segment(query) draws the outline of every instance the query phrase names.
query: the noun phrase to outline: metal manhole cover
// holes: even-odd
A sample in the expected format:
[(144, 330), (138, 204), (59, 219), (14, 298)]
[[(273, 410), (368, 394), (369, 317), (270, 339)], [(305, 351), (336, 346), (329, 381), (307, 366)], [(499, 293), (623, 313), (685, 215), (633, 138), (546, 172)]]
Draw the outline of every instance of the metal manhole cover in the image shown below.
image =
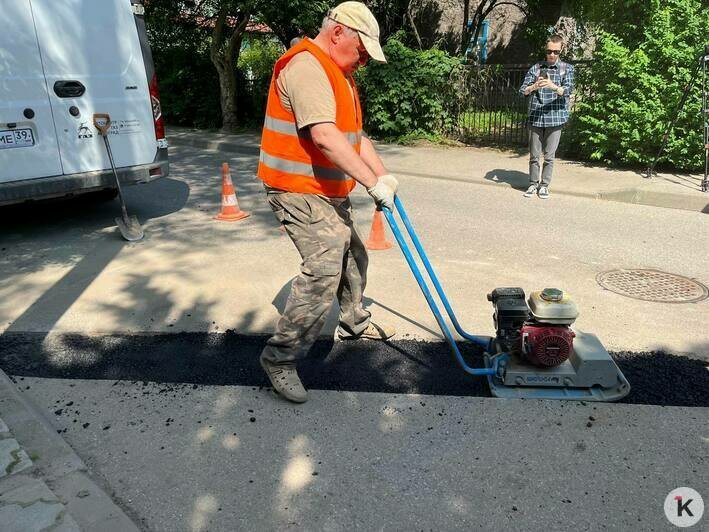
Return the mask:
[(709, 289), (698, 281), (678, 275), (651, 269), (620, 269), (603, 272), (597, 275), (596, 279), (600, 286), (615, 293), (632, 298), (648, 301), (670, 303), (685, 303), (701, 301), (709, 297)]

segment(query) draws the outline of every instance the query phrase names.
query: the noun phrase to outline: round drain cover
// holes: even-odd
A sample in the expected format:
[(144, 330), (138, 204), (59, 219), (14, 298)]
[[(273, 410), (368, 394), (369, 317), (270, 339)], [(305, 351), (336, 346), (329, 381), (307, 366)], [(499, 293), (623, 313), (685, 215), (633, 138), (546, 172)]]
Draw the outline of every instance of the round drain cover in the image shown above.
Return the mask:
[(600, 286), (615, 293), (632, 298), (648, 301), (670, 303), (682, 303), (697, 302), (709, 298), (709, 289), (698, 281), (678, 275), (651, 269), (620, 269), (599, 273), (596, 278)]

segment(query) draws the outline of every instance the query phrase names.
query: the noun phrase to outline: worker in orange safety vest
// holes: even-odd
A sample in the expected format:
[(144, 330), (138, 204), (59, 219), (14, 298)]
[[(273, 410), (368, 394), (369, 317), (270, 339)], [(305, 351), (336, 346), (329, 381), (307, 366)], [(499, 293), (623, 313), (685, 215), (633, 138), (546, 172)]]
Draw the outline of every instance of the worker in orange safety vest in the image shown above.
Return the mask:
[(276, 391), (291, 402), (307, 401), (307, 392), (298, 375), (296, 363), (305, 357), (320, 333), (331, 305), (336, 298), (340, 308), (336, 338), (343, 340), (363, 338), (385, 340), (396, 334), (391, 326), (374, 323), (362, 304), (368, 263), (367, 252), (354, 226), (349, 195), (358, 182), (364, 186), (378, 207), (392, 208), (399, 182), (386, 170), (373, 145), (363, 132), (362, 109), (352, 73), (369, 59), (386, 63), (379, 41), (379, 25), (370, 10), (361, 2), (347, 1), (330, 10), (324, 18), (320, 31), (314, 39), (305, 38), (287, 51), (275, 64), (269, 90), (257, 175), (264, 183), (270, 207), (302, 257), (300, 273), (294, 280), (282, 315), (259, 360)]

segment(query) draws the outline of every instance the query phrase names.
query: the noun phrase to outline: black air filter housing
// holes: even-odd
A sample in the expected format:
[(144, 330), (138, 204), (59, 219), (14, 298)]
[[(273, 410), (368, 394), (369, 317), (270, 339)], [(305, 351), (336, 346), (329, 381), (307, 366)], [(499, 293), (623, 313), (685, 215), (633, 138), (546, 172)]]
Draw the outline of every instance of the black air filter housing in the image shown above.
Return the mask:
[(493, 317), (498, 339), (503, 349), (507, 351), (514, 349), (520, 337), (520, 330), (524, 324), (530, 317), (530, 310), (525, 300), (525, 294), (523, 289), (518, 287), (504, 287), (494, 289), (491, 293), (487, 295), (487, 299), (493, 303), (494, 309)]

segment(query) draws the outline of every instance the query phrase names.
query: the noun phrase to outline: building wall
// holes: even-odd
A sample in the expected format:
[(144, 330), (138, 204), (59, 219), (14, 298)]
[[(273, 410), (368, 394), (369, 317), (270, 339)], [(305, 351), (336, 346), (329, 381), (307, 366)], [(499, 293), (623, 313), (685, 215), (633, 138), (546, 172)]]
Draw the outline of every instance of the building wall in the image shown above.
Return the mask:
[[(490, 21), (488, 47), (488, 55), (493, 56), (509, 46), (518, 30), (525, 21), (525, 16), (521, 11), (513, 6), (503, 5), (494, 9), (488, 18)], [(451, 34), (459, 38), (460, 32), (463, 25), (463, 2), (459, 0), (435, 0), (441, 12), (438, 28), (438, 32), (442, 34)], [(470, 6), (471, 14), (479, 3), (472, 1)]]
[[(527, 18), (519, 8), (509, 5), (503, 5), (495, 8), (488, 17), (490, 21), (488, 44), (488, 62), (499, 63), (526, 63), (536, 56), (543, 60), (543, 50), (532, 50), (523, 33), (523, 26)], [(588, 59), (593, 53), (593, 40), (578, 34), (575, 20), (564, 12), (565, 2), (551, 0), (547, 12), (549, 19), (539, 22), (547, 26), (553, 26), (573, 48), (577, 59)], [(463, 23), (463, 0), (431, 0), (440, 12), (437, 31), (442, 35), (448, 34), (457, 43)], [(470, 9), (472, 13), (479, 3), (473, 0)]]

